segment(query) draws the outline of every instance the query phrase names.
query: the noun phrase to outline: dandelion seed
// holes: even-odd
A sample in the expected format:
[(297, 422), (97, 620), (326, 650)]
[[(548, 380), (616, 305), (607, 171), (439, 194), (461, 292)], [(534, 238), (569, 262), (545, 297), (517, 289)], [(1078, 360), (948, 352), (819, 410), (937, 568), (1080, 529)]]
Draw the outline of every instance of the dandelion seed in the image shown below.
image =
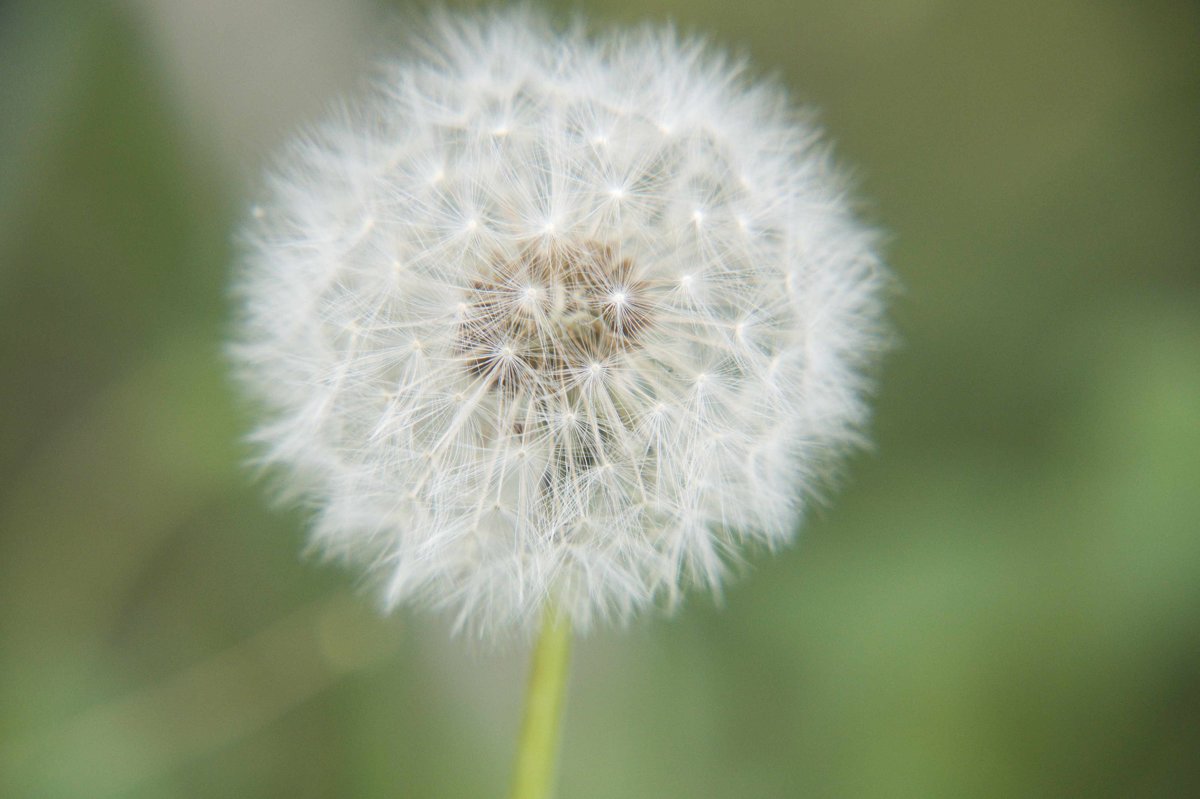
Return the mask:
[(871, 231), (854, 220), (819, 139), (773, 85), (749, 81), (740, 65), (671, 31), (650, 28), (593, 36), (577, 27), (562, 32), (529, 10), (439, 18), (416, 57), (386, 64), (370, 96), (281, 155), (264, 202), (251, 209), (238, 291), (242, 306), (235, 355), (242, 383), (263, 408), (264, 422), (255, 436), (263, 460), (314, 507), (313, 538), (324, 551), (370, 565), (387, 606), (415, 600), (450, 610), (461, 625), (484, 635), (532, 626), (550, 601), (579, 629), (599, 619), (622, 621), (650, 605), (673, 603), (688, 586), (718, 590), (728, 564), (748, 543), (785, 544), (836, 457), (861, 441), (866, 368), (878, 350), (882, 275)]

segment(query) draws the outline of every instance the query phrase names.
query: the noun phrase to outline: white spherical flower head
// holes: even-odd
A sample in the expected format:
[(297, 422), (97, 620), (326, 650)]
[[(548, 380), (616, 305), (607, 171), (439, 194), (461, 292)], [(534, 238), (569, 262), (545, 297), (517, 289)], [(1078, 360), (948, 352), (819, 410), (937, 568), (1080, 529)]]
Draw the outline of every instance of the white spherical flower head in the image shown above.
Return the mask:
[(482, 634), (528, 626), (550, 602), (581, 627), (601, 617), (622, 621), (649, 604), (672, 604), (688, 584), (718, 590), (724, 568), (747, 543), (779, 544), (793, 537), (804, 504), (865, 419), (862, 370), (878, 349), (881, 275), (871, 232), (853, 219), (818, 137), (789, 107), (780, 88), (747, 81), (736, 64), (669, 30), (649, 29), (593, 37), (578, 27), (562, 32), (529, 10), (437, 19), (409, 57), (386, 66), (370, 97), (293, 145), (281, 159), (266, 200), (253, 213), (239, 286), (243, 310), (235, 353), (243, 382), (266, 411), (256, 435), (265, 463), (283, 467), (287, 484), (315, 507), (314, 541), (323, 551), (365, 562), (380, 580), (388, 607), (415, 598), (453, 611), (459, 624)]

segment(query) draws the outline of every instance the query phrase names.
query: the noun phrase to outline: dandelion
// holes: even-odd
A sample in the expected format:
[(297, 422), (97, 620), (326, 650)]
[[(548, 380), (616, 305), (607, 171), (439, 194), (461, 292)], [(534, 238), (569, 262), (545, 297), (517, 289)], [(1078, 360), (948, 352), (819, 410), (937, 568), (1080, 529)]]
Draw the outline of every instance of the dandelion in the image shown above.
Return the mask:
[(688, 584), (715, 590), (743, 545), (786, 543), (837, 454), (856, 443), (864, 415), (862, 367), (878, 346), (880, 273), (871, 232), (854, 220), (816, 131), (792, 111), (777, 86), (748, 81), (741, 66), (669, 30), (647, 29), (593, 38), (577, 27), (561, 33), (531, 11), (436, 18), (431, 37), (383, 69), (371, 96), (288, 147), (248, 225), (239, 290), (243, 310), (235, 353), (243, 383), (264, 408), (265, 421), (254, 435), (265, 463), (284, 467), (287, 486), (314, 508), (313, 541), (323, 551), (366, 563), (379, 579), (387, 607), (414, 599), (454, 611), (458, 625), (486, 635), (533, 624), (549, 601), (579, 629), (598, 619), (624, 620), (650, 604), (674, 605)]
[(881, 270), (872, 232), (854, 219), (817, 130), (793, 110), (779, 87), (747, 78), (743, 65), (669, 30), (651, 28), (594, 36), (578, 25), (561, 31), (533, 11), (437, 16), (424, 38), (382, 69), (370, 95), (287, 148), (246, 230), (237, 360), (243, 382), (265, 411), (255, 436), (264, 462), (283, 471), (285, 485), (314, 509), (313, 540), (320, 550), (368, 565), (387, 607), (415, 600), (452, 612), (458, 626), (487, 637), (532, 627), (547, 608), (575, 628), (627, 619), (651, 605), (674, 606), (688, 586), (718, 591), (728, 566), (749, 546), (786, 544), (840, 454), (860, 441), (866, 368), (879, 348)]

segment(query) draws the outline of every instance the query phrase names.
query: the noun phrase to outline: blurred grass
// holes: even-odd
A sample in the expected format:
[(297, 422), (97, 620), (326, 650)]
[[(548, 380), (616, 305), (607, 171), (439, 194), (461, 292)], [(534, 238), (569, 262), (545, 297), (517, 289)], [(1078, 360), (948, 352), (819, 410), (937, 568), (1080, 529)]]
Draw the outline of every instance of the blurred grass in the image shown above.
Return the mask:
[[(1200, 104), (1200, 16), (1193, 4), (888, 2), (820, 6), (771, 0), (628, 3), (589, 3), (599, 19), (673, 18), (747, 53), (820, 108), (844, 159), (858, 168), (867, 215), (890, 230), (889, 258), (905, 287), (893, 310), (904, 346), (888, 360), (877, 406), (877, 452), (857, 459), (835, 505), (811, 519), (799, 547), (757, 563), (720, 606), (697, 599), (671, 622), (647, 619), (630, 631), (599, 633), (579, 646), (567, 725), (561, 795), (571, 797), (748, 796), (1194, 796), (1200, 789), (1200, 491), (1200, 224)], [(171, 82), (141, 5), (14, 3), (0, 9), (0, 616), (0, 794), (7, 796), (497, 796), (505, 785), (522, 684), (521, 653), (481, 654), (446, 639), (441, 621), (408, 614), (376, 620), (364, 600), (345, 598), (354, 578), (300, 558), (302, 520), (268, 509), (240, 466), (239, 420), (219, 360), (232, 229), (247, 195), (242, 176), (215, 155)]]

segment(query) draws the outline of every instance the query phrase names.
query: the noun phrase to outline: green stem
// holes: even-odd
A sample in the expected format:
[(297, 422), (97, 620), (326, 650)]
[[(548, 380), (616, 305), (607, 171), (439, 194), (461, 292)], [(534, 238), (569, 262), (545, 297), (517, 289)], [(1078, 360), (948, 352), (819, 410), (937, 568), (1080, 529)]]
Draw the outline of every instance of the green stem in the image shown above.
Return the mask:
[(570, 623), (549, 606), (543, 616), (542, 627), (532, 658), (529, 684), (512, 785), (511, 799), (548, 799), (553, 793), (555, 767), (560, 737), (559, 730), (565, 691), (571, 636)]

